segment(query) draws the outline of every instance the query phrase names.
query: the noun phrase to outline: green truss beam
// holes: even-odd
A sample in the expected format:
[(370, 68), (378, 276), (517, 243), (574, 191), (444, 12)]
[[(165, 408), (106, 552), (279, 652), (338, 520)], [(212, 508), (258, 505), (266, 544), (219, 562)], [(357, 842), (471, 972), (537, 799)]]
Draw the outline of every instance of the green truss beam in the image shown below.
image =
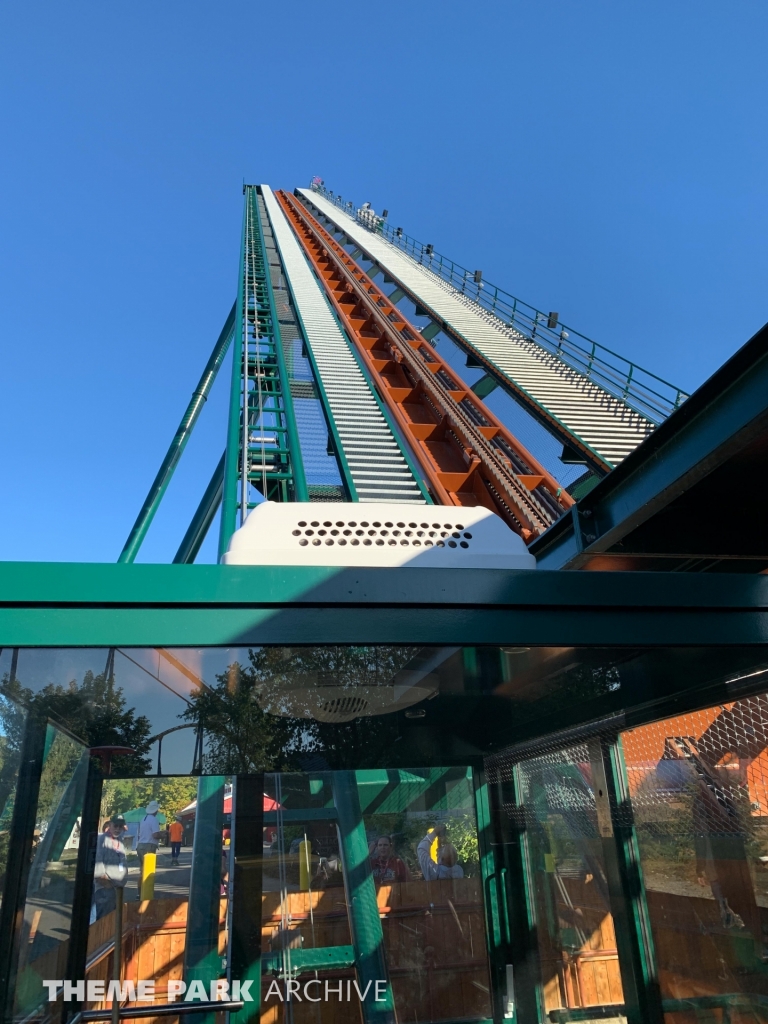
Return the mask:
[(133, 563), (161, 502), (225, 357), (234, 333), (236, 306), (233, 306), (218, 339), (161, 466), (155, 478), (118, 560), (119, 563)]

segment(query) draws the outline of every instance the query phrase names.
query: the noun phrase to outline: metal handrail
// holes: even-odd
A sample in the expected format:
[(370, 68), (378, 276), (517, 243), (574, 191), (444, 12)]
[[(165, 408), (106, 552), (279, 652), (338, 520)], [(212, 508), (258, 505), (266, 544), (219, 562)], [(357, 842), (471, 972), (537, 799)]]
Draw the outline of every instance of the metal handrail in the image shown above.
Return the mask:
[(403, 251), (422, 267), (449, 284), (503, 324), (512, 328), (552, 356), (591, 380), (604, 390), (656, 425), (678, 408), (689, 395), (681, 389), (577, 331), (542, 311), (489, 282), (475, 279), (475, 273), (435, 251), (433, 245), (427, 245), (391, 226), (382, 218), (365, 213), (361, 216), (353, 203), (336, 196), (322, 185), (313, 182), (310, 187), (370, 231), (380, 235)]
[[(119, 1013), (120, 1019), (133, 1019), (160, 1016), (172, 1016), (206, 1012), (235, 1012), (242, 1009), (245, 1004), (242, 1000), (225, 1000), (213, 1002), (208, 1001), (190, 1002), (183, 1001), (167, 1004), (154, 1004), (143, 1007), (121, 1007)], [(68, 1024), (85, 1024), (89, 1022), (108, 1021), (112, 1019), (112, 1010), (102, 1011), (79, 1011)]]

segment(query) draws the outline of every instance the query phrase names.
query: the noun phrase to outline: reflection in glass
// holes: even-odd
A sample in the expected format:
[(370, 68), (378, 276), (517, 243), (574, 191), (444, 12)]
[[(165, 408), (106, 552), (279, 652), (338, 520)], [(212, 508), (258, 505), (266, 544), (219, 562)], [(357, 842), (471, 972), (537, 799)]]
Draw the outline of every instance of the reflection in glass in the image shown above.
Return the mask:
[(768, 697), (763, 695), (665, 720), (626, 732), (622, 739), (666, 1018), (669, 1024), (692, 1024), (706, 1013), (730, 1014), (730, 1021), (768, 1021)]
[[(621, 709), (625, 685), (646, 687), (650, 678), (658, 693), (684, 679), (692, 689), (765, 667), (765, 649), (684, 649), (642, 650), (597, 648), (412, 646), (404, 645), (65, 649), (20, 649), (12, 696), (94, 745), (120, 745), (132, 748), (136, 754), (114, 758), (113, 774), (129, 777), (150, 774), (226, 774), (271, 771), (335, 770), (431, 764), (458, 764), (495, 753), (538, 730), (550, 730), (572, 722), (575, 707), (583, 720)], [(0, 652), (0, 675), (9, 678), (11, 651)]]
[[(128, 877), (125, 894), (122, 941), (123, 950), (121, 980), (135, 987), (142, 978), (155, 980), (155, 1003), (162, 1004), (168, 1002), (168, 983), (185, 979), (184, 961), (189, 931), (190, 885), (196, 851), (202, 846), (204, 856), (215, 868), (215, 888), (205, 893), (218, 912), (212, 929), (218, 936), (218, 953), (224, 955), (227, 939), (226, 926), (233, 788), (226, 783), (221, 790), (221, 827), (215, 836), (206, 835), (204, 844), (195, 844), (198, 809), (198, 779), (178, 777), (106, 780), (102, 793), (100, 829), (106, 828), (110, 818), (120, 815), (128, 827), (123, 840), (127, 854)], [(113, 975), (114, 910), (100, 913), (99, 901), (94, 897), (89, 931), (87, 980), (108, 984)], [(144, 900), (139, 898), (142, 875), (136, 848), (150, 808), (160, 824), (160, 836), (149, 886), (143, 889)], [(101, 998), (87, 1003), (87, 1009), (109, 1009), (110, 1001)], [(123, 1005), (138, 1005), (129, 986)]]
[(89, 755), (83, 745), (50, 724), (47, 730), (37, 809), (31, 865), (28, 879), (20, 944), (13, 1020), (22, 1020), (37, 1010), (41, 1015), (47, 1012), (47, 993), (42, 984), (42, 980), (64, 978), (72, 912), (79, 841), (79, 826), (88, 772)]
[(27, 717), (26, 708), (10, 697), (7, 676), (0, 690), (0, 906), (2, 903), (10, 841), (10, 831), (19, 777), (22, 744)]
[[(338, 781), (349, 773), (273, 774), (265, 777), (263, 953), (277, 977), (293, 972), (303, 979), (316, 976), (333, 983), (357, 977), (350, 965), (317, 970), (318, 956), (312, 957), (311, 950), (353, 948), (362, 923), (353, 921), (356, 902), (363, 902), (368, 885), (375, 914), (369, 929), (378, 930), (383, 972), (392, 991), (397, 1019), (410, 1021), (477, 1020), (492, 1016), (476, 823), (471, 774), (465, 767), (436, 769), (362, 770), (352, 773), (354, 790), (351, 798)], [(339, 1011), (332, 1002), (314, 1009), (312, 1019), (334, 1021)], [(274, 995), (268, 1009), (269, 1020), (284, 1020), (284, 1007)], [(364, 861), (355, 861), (355, 850), (362, 849)]]
[(543, 755), (520, 763), (518, 774), (518, 804), (523, 808), (531, 893), (534, 907), (544, 1006), (545, 1012), (594, 1006), (622, 1006), (623, 998), (618, 955), (609, 895), (603, 843), (598, 825), (594, 778), (603, 778), (599, 744), (583, 744)]

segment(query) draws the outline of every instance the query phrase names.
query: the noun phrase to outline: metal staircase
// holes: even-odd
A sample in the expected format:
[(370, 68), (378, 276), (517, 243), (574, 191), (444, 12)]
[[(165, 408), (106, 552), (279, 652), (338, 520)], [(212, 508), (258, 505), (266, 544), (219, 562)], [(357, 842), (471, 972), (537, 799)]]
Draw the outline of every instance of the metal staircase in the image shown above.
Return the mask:
[(327, 407), (332, 437), (352, 499), (363, 502), (382, 501), (424, 504), (427, 500), (424, 489), (397, 440), (380, 401), (375, 394), (328, 304), (282, 211), (270, 188), (264, 185), (260, 187), (276, 243), (278, 248), (322, 399)]
[(441, 328), (466, 351), (474, 365), (482, 367), (568, 447), (575, 450), (590, 467), (603, 474), (625, 458), (686, 395), (592, 342), (586, 348), (571, 337), (573, 333), (557, 324), (556, 314), (543, 314), (490, 286), (485, 292), (481, 277), (445, 264), (430, 246), (403, 246), (402, 231), (389, 229), (380, 218), (370, 218), (363, 224), (316, 189), (298, 189), (297, 194), (337, 229), (361, 253), (374, 262), (434, 323), (433, 332)]

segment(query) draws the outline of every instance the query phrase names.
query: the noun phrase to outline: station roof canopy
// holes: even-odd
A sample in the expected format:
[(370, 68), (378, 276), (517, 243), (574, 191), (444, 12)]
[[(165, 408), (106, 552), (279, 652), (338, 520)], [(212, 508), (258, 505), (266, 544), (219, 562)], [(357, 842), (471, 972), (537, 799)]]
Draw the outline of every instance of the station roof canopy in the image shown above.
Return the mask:
[(568, 513), (530, 546), (541, 569), (639, 570), (732, 573), (759, 573), (768, 570), (768, 520), (764, 501), (765, 474), (768, 463), (768, 326), (764, 327)]

